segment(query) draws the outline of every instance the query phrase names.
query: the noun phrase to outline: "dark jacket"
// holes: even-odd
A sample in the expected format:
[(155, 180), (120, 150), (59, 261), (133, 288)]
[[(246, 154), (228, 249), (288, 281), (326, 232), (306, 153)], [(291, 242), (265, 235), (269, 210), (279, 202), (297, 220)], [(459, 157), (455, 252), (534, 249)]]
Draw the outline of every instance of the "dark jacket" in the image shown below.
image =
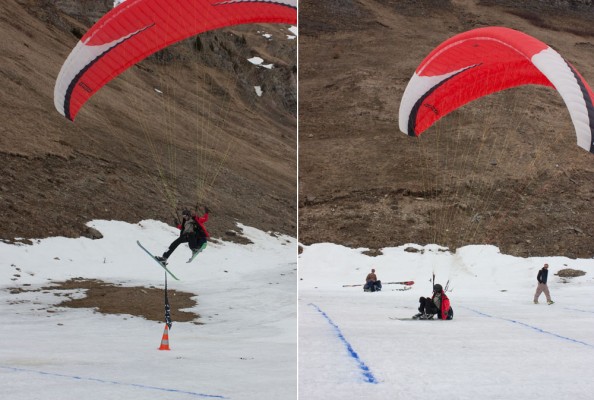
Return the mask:
[[(206, 239), (210, 236), (204, 224), (204, 223), (208, 221), (208, 213), (205, 213), (202, 217), (194, 216), (192, 218), (196, 225), (195, 233), (197, 234), (198, 238), (202, 238)], [(177, 227), (180, 231), (180, 237), (184, 232), (184, 221), (182, 224), (178, 224)]]
[(537, 276), (537, 280), (539, 283), (543, 283), (545, 284), (547, 283), (548, 273), (548, 269), (543, 268), (538, 272)]

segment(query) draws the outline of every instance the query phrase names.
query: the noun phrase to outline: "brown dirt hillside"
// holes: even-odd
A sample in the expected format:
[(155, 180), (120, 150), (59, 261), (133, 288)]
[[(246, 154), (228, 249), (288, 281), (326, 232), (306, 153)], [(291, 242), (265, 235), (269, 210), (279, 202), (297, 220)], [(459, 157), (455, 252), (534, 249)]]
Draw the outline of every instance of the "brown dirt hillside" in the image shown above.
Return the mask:
[(453, 250), (467, 244), (494, 244), (506, 253), (522, 256), (564, 255), (571, 257), (592, 257), (594, 229), (594, 156), (576, 146), (574, 129), (562, 99), (554, 90), (542, 87), (524, 87), (506, 91), (472, 103), (447, 116), (419, 138), (408, 137), (398, 130), (398, 112), (401, 96), (416, 67), (432, 49), (451, 36), (473, 28), (488, 26), (507, 26), (537, 37), (561, 53), (593, 85), (594, 79), (594, 5), (589, 1), (410, 0), (304, 0), (300, 2), (299, 74), (299, 238), (301, 243), (331, 242), (353, 247), (381, 248), (409, 243), (437, 243)]
[[(288, 25), (245, 25), (203, 34), (160, 52), (131, 68), (108, 84), (85, 105), (74, 123), (62, 117), (53, 106), (53, 89), (60, 67), (80, 37), (112, 5), (114, 1), (42, 0), (5, 0), (0, 3), (0, 166), (0, 239), (90, 235), (84, 223), (94, 219), (122, 220), (133, 223), (145, 219), (156, 219), (172, 223), (175, 207), (207, 205), (212, 209), (208, 227), (214, 237), (221, 237), (238, 222), (261, 229), (296, 235), (296, 103), (296, 40), (287, 40)], [(276, 67), (269, 70), (252, 64), (246, 60), (257, 55)], [(259, 98), (253, 86), (261, 86), (264, 93)], [(264, 37), (263, 32), (272, 34), (271, 40)]]

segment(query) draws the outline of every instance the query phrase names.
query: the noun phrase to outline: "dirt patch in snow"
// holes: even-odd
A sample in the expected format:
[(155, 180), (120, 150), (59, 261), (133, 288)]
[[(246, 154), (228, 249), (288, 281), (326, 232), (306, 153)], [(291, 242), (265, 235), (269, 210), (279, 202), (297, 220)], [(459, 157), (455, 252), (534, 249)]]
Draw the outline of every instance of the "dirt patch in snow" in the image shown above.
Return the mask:
[[(110, 283), (95, 279), (87, 279), (79, 277), (62, 282), (53, 282), (49, 285), (34, 289), (21, 286), (9, 289), (11, 293), (16, 294), (27, 292), (37, 292), (52, 293), (57, 296), (65, 297), (65, 300), (49, 308), (47, 312), (56, 312), (56, 307), (82, 308), (89, 308), (103, 314), (130, 315), (153, 321), (165, 322), (165, 304), (164, 300), (165, 292), (163, 288), (138, 286), (132, 287)], [(167, 294), (169, 302), (172, 322), (192, 322), (196, 324), (201, 324), (199, 314), (186, 310), (197, 305), (196, 294), (168, 289)]]

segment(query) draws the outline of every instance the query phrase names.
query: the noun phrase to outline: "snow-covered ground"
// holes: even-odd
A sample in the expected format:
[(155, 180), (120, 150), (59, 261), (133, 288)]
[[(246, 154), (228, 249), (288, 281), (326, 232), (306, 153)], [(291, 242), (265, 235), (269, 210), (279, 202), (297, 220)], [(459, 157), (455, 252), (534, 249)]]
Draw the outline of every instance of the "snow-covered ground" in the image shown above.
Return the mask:
[(175, 321), (169, 335), (171, 351), (158, 351), (165, 324), (126, 315), (103, 315), (92, 310), (54, 307), (65, 298), (50, 292), (26, 292), (11, 294), (9, 288), (33, 289), (48, 285), (49, 281), (60, 281), (75, 277), (94, 278), (127, 286), (164, 286), (164, 271), (135, 244), (137, 239), (156, 253), (162, 252), (180, 231), (157, 221), (146, 221), (136, 224), (113, 221), (94, 221), (89, 224), (101, 232), (104, 238), (98, 240), (57, 237), (34, 241), (34, 245), (15, 245), (0, 243), (0, 327), (0, 398), (24, 400), (35, 399), (175, 399), (198, 398), (243, 399), (295, 399), (297, 390), (296, 311), (296, 242), (294, 238), (269, 234), (241, 225), (243, 232), (254, 244), (212, 243), (190, 264), (185, 263), (191, 253), (186, 245), (180, 246), (170, 259), (170, 267), (181, 281), (168, 280), (168, 288), (197, 293), (198, 304), (192, 311), (201, 314), (203, 325)]
[[(453, 254), (435, 246), (406, 246), (384, 249), (382, 256), (370, 257), (363, 254), (364, 249), (351, 249), (332, 244), (306, 245), (299, 259), (299, 398), (304, 400), (361, 399), (540, 399), (592, 399), (594, 391), (594, 259), (575, 260), (562, 257), (522, 258), (503, 255), (493, 246), (467, 246)], [(431, 296), (433, 272), (437, 283), (444, 285), (449, 280), (449, 296), (455, 313), (452, 321), (420, 321), (391, 319), (410, 317), (417, 312), (419, 296)], [(359, 287), (341, 287), (346, 284), (361, 284), (372, 267), (383, 282), (415, 280), (411, 290), (401, 292), (403, 285), (385, 285), (382, 292), (366, 293)], [(545, 262), (549, 263), (549, 286), (555, 305), (547, 305), (543, 293), (538, 304), (533, 304), (537, 272)], [(588, 272), (585, 276), (564, 280), (553, 274), (564, 268), (573, 268)], [(415, 247), (419, 252), (404, 251), (408, 247)]]
[[(521, 258), (503, 255), (493, 246), (468, 246), (453, 254), (435, 246), (406, 246), (385, 249), (380, 257), (365, 256), (362, 249), (351, 249), (332, 244), (307, 245), (299, 258), (299, 399), (424, 399), (438, 397), (452, 399), (590, 399), (594, 389), (591, 372), (594, 368), (594, 261), (559, 257)], [(33, 289), (73, 277), (95, 278), (127, 286), (163, 286), (163, 271), (134, 244), (137, 239), (158, 253), (177, 235), (176, 229), (152, 220), (131, 224), (115, 221), (94, 221), (90, 224), (105, 236), (100, 240), (53, 238), (35, 241), (33, 245), (0, 244), (0, 341), (0, 390), (2, 398), (23, 400), (63, 398), (166, 399), (203, 398), (248, 399), (295, 399), (297, 390), (296, 313), (296, 239), (272, 235), (240, 225), (254, 244), (212, 243), (192, 264), (185, 264), (190, 252), (184, 244), (171, 257), (170, 265), (181, 281), (168, 280), (169, 288), (198, 293), (196, 312), (202, 315), (203, 326), (175, 321), (170, 334), (171, 351), (158, 351), (164, 324), (128, 315), (103, 315), (92, 310), (55, 307), (65, 298), (51, 291), (10, 293), (11, 288)], [(449, 280), (449, 295), (456, 314), (453, 321), (424, 321), (398, 320), (415, 314), (419, 296), (430, 295), (432, 273), (443, 286)], [(555, 305), (532, 304), (536, 274), (545, 262), (550, 263), (549, 284)], [(347, 284), (360, 284), (372, 267), (383, 282), (415, 280), (411, 290), (402, 291), (403, 285), (385, 285), (381, 293), (364, 293), (361, 287), (341, 287)], [(566, 267), (587, 271), (585, 276), (563, 280), (553, 274)]]

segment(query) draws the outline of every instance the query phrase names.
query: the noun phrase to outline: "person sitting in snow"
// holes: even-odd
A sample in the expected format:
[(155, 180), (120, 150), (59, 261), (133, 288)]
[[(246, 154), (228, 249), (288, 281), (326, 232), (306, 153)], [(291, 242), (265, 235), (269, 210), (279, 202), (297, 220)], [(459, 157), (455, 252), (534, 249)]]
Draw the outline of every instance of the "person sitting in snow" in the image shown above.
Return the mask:
[(447, 320), (451, 320), (453, 317), (453, 311), (449, 299), (443, 290), (443, 287), (439, 284), (435, 284), (433, 288), (433, 294), (431, 298), (427, 297), (420, 297), (419, 301), (420, 305), (418, 309), (419, 313), (412, 317), (415, 319), (432, 319), (435, 314), (438, 319)]
[(369, 292), (381, 291), (382, 286), (375, 273), (375, 269), (372, 269), (370, 273), (368, 274), (366, 278), (366, 282), (364, 286), (364, 291)]
[(178, 246), (182, 243), (188, 243), (192, 253), (192, 258), (206, 247), (207, 239), (209, 238), (209, 234), (204, 224), (208, 221), (209, 209), (208, 207), (204, 207), (204, 214), (200, 217), (192, 213), (188, 209), (184, 209), (182, 213), (182, 222), (175, 221), (178, 229), (180, 229), (180, 236), (174, 241), (170, 245), (167, 251), (163, 253), (163, 257), (154, 257), (163, 264), (167, 264), (167, 260)]

